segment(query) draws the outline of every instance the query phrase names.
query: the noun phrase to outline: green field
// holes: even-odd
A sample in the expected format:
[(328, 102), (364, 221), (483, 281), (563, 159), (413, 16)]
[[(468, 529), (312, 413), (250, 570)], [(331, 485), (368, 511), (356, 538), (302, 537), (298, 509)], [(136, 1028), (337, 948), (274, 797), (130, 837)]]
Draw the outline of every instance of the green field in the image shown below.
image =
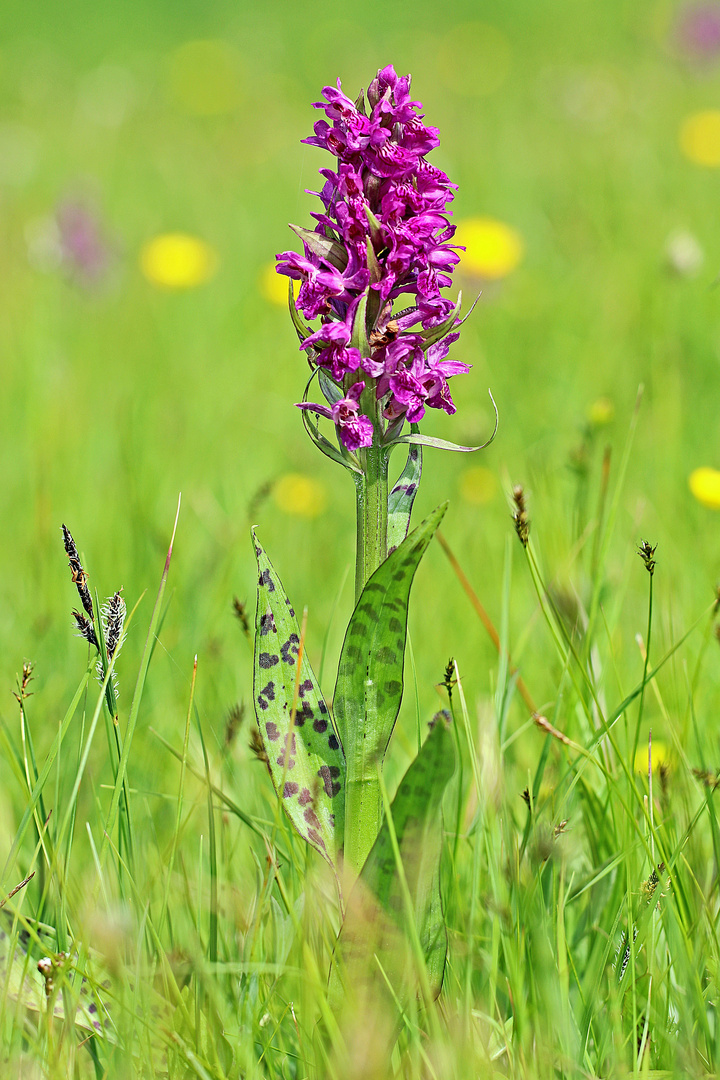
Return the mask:
[[(691, 772), (719, 769), (720, 660), (710, 612), (720, 571), (718, 511), (692, 497), (687, 478), (699, 466), (720, 467), (719, 172), (683, 153), (679, 133), (688, 116), (720, 107), (720, 59), (691, 57), (678, 38), (681, 3), (566, 0), (407, 5), (166, 3), (27, 5), (8, 0), (0, 38), (0, 563), (0, 867), (0, 899), (34, 869), (37, 875), (7, 907), (61, 928), (58, 940), (92, 945), (111, 978), (116, 1038), (78, 1049), (83, 1029), (27, 1010), (11, 979), (0, 988), (0, 1073), (9, 1076), (392, 1077), (703, 1075), (720, 1068), (720, 947), (718, 940), (720, 833), (711, 792)], [(264, 769), (252, 754), (252, 652), (232, 607), (236, 596), (254, 617), (256, 570), (249, 529), (254, 524), (299, 612), (308, 606), (307, 649), (328, 698), (352, 600), (355, 498), (350, 480), (306, 439), (298, 409), (308, 370), (286, 311), (262, 286), (276, 253), (297, 244), (286, 223), (308, 225), (322, 152), (299, 142), (310, 133), (320, 89), (340, 78), (351, 97), (386, 63), (413, 75), (413, 91), (443, 139), (433, 158), (457, 184), (455, 219), (497, 218), (521, 235), (525, 256), (514, 271), (492, 282), (460, 268), (456, 282), (469, 302), (482, 293), (452, 355), (474, 367), (452, 385), (457, 415), (430, 414), (422, 432), (461, 443), (484, 442), (493, 427), (490, 387), (501, 418), (494, 444), (473, 457), (427, 450), (415, 521), (449, 498), (443, 534), (510, 651), (537, 708), (606, 770), (537, 728), (439, 544), (432, 544), (417, 575), (410, 612), (412, 664), (385, 781), (392, 792), (415, 751), (417, 733), (448, 700), (440, 685), (449, 656), (457, 661), (475, 745), (446, 800), (445, 896), (451, 949), (440, 1005), (406, 1015), (398, 1041), (368, 1039), (363, 1016), (345, 1017), (319, 1049), (327, 965), (338, 917), (325, 867), (289, 832)], [(43, 853), (40, 807), (14, 847), (34, 777), (13, 691), (25, 660), (34, 666), (26, 712), (39, 771), (88, 665), (69, 613), (77, 603), (59, 528), (69, 526), (100, 599), (120, 589), (133, 616), (116, 668), (123, 740), (180, 493), (182, 499), (161, 624), (134, 730), (128, 770), (135, 864), (118, 871), (114, 835), (97, 869), (116, 768), (101, 715), (77, 794), (73, 788), (100, 689), (90, 680), (42, 791), (48, 842)], [(644, 693), (637, 745), (662, 744), (668, 765), (656, 783), (652, 829), (642, 807), (648, 773), (633, 780), (638, 698), (613, 726), (614, 747), (596, 739), (598, 702), (608, 715), (642, 682), (650, 581), (636, 550), (643, 539), (656, 546), (650, 668), (684, 638)], [(155, 236), (180, 231), (206, 242), (217, 263), (208, 280), (187, 289), (162, 288), (142, 271), (142, 251)], [(62, 226), (69, 207), (80, 207), (100, 253), (93, 269), (68, 250)], [(510, 491), (525, 485), (541, 591), (511, 525)], [(195, 696), (213, 785), (224, 794), (209, 825), (206, 762), (194, 717), (179, 801), (183, 744), (196, 656)], [(643, 893), (659, 844), (673, 860), (657, 911)], [(325, 508), (287, 505), (288, 473), (315, 480)], [(633, 919), (639, 928), (624, 982), (611, 964)], [(264, 823), (271, 851), (231, 807)], [(239, 703), (243, 725), (226, 740), (228, 714)], [(579, 657), (563, 662), (565, 632)], [(679, 234), (693, 257), (680, 264)]]

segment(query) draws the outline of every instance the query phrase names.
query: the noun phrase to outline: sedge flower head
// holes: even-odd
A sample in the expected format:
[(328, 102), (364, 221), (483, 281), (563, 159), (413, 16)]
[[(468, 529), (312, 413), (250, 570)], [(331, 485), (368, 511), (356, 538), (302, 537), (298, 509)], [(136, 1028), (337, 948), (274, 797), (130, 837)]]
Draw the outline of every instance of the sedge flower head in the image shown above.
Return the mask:
[(320, 203), (313, 231), (292, 226), (303, 242), (303, 254), (289, 250), (278, 255), (277, 272), (300, 282), (295, 308), (307, 320), (321, 320), (318, 327), (305, 326), (299, 316), (296, 325), (313, 372), (324, 370), (321, 384), (329, 405), (302, 402), (301, 407), (333, 420), (341, 446), (351, 453), (384, 437), (389, 427), (396, 436), (405, 421), (416, 423), (429, 407), (455, 412), (448, 385), (450, 376), (469, 371), (468, 365), (448, 359), (448, 348), (459, 336), (450, 332), (457, 320), (457, 307), (445, 294), (459, 259), (448, 207), (457, 187), (426, 156), (439, 145), (439, 130), (424, 124), (421, 104), (410, 97), (410, 76), (398, 76), (390, 65), (381, 70), (355, 102), (344, 93), (340, 84), (325, 87), (315, 108), (324, 113), (305, 142), (328, 151), (335, 159), (333, 168), (321, 168)]
[(140, 256), (140, 266), (147, 280), (157, 287), (169, 290), (182, 290), (192, 288), (203, 284), (213, 276), (217, 268), (218, 260), (215, 250), (204, 240), (184, 233), (169, 233), (156, 236), (143, 246)]
[(689, 485), (691, 493), (702, 505), (712, 509), (720, 509), (720, 470), (705, 466), (696, 469), (689, 475)]

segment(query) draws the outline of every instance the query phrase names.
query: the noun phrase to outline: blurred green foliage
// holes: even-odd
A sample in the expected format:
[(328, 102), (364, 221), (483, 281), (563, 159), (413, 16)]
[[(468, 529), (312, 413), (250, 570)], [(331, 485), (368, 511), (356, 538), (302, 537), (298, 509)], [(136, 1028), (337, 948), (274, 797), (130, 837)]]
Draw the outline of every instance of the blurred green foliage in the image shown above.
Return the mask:
[[(634, 552), (641, 536), (657, 543), (657, 648), (662, 651), (710, 601), (718, 567), (716, 514), (694, 502), (686, 486), (690, 469), (718, 462), (720, 216), (717, 171), (689, 163), (680, 152), (677, 133), (684, 116), (720, 100), (720, 68), (682, 55), (673, 38), (679, 3), (573, 0), (388, 4), (183, 2), (24, 4), (8, 0), (0, 45), (0, 519), (0, 654), (1, 716), (14, 726), (13, 680), (25, 657), (35, 662), (33, 721), (39, 748), (45, 750), (85, 665), (85, 647), (73, 638), (69, 613), (74, 597), (62, 550), (60, 523), (70, 526), (101, 596), (123, 587), (128, 606), (157, 587), (180, 490), (183, 502), (169, 588), (173, 596), (153, 663), (131, 767), (132, 783), (160, 790), (176, 768), (147, 730), (152, 724), (171, 740), (181, 739), (194, 654), (199, 654), (197, 702), (214, 745), (223, 744), (225, 714), (236, 700), (250, 702), (251, 656), (232, 612), (233, 595), (254, 606), (254, 568), (248, 525), (256, 524), (297, 608), (309, 607), (308, 647), (315, 662), (347, 566), (353, 560), (354, 506), (350, 481), (308, 443), (293, 403), (302, 395), (306, 367), (285, 311), (263, 296), (261, 277), (275, 253), (295, 243), (286, 222), (308, 223), (322, 152), (301, 145), (316, 116), (310, 105), (337, 76), (351, 95), (387, 63), (413, 75), (413, 90), (443, 138), (435, 158), (460, 186), (454, 207), (458, 219), (488, 214), (510, 224), (525, 240), (526, 258), (509, 278), (487, 285), (454, 353), (474, 370), (453, 385), (457, 416), (428, 416), (423, 431), (460, 442), (481, 441), (491, 429), (490, 386), (501, 414), (498, 438), (477, 460), (428, 452), (416, 520), (449, 495), (445, 534), (494, 621), (500, 618), (505, 539), (512, 531), (505, 493), (515, 481), (527, 484), (534, 539), (558, 591), (585, 590), (603, 447), (612, 446), (611, 487), (640, 383), (646, 388), (608, 568), (613, 606), (626, 605), (627, 621), (616, 635), (618, 678), (635, 683), (643, 670), (632, 636), (644, 629), (646, 580)], [(437, 545), (418, 574), (410, 620), (421, 715), (430, 718), (448, 655), (456, 655), (472, 710), (493, 693), (495, 654)], [(182, 291), (160, 290), (140, 272), (140, 250), (157, 234), (178, 231), (199, 237), (217, 252), (218, 270), (207, 283)], [(508, 639), (538, 702), (553, 695), (554, 673), (519, 550)], [(69, 204), (87, 213), (105, 261), (97, 275), (58, 254), (58, 223)], [(325, 486), (326, 508), (318, 517), (296, 516), (257, 492), (289, 471), (309, 475)], [(152, 605), (144, 599), (118, 664), (121, 705), (127, 706)], [(688, 232), (705, 256), (694, 274), (668, 256), (669, 237)], [(352, 597), (347, 581), (329, 639), (327, 691)], [(496, 478), (478, 502), (468, 501), (465, 473), (480, 464)], [(263, 778), (242, 737), (232, 752), (236, 775)], [(598, 398), (610, 398), (615, 420), (589, 429), (587, 412)], [(520, 772), (537, 758), (541, 739), (532, 735), (515, 745)], [(415, 704), (407, 702), (398, 746), (413, 749)], [(13, 835), (17, 814), (3, 796), (4, 832)], [(483, 285), (458, 276), (467, 298)]]

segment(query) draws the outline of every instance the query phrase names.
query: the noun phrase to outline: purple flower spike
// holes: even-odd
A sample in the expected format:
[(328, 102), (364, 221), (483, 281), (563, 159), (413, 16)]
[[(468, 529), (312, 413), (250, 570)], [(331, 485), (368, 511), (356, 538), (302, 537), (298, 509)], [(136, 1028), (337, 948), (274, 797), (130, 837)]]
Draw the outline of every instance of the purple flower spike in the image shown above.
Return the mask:
[[(453, 271), (459, 260), (448, 207), (457, 189), (444, 172), (427, 161), (426, 155), (439, 145), (439, 130), (424, 124), (421, 103), (410, 98), (410, 76), (400, 76), (388, 65), (369, 84), (366, 101), (361, 93), (355, 102), (344, 93), (340, 84), (323, 88), (322, 99), (313, 106), (325, 114), (305, 142), (328, 151), (336, 158), (335, 168), (321, 168), (322, 185), (317, 194), (323, 209), (312, 215), (317, 223), (313, 232), (295, 228), (305, 245), (303, 255), (288, 250), (277, 256), (277, 272), (302, 282), (295, 305), (308, 321), (320, 317), (320, 324), (301, 339), (312, 368), (324, 369), (337, 387), (330, 394), (324, 385), (330, 406), (304, 403), (300, 406), (332, 420), (342, 447), (353, 452), (383, 439), (388, 421), (397, 437), (399, 417), (415, 424), (430, 407), (455, 412), (447, 380), (470, 369), (466, 364), (447, 359), (448, 348), (459, 336), (451, 332), (455, 305), (442, 291), (451, 287)], [(401, 311), (393, 312), (393, 304), (402, 296)], [(373, 389), (360, 405), (364, 388)], [(438, 341), (438, 327), (445, 328)]]

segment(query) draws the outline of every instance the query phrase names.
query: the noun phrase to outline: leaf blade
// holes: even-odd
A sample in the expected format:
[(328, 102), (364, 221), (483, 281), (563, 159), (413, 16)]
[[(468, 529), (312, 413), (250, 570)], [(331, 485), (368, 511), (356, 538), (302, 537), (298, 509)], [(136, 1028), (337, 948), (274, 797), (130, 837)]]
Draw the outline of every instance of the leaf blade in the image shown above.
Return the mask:
[[(388, 497), (388, 517), (387, 538), (388, 552), (391, 553), (407, 536), (412, 508), (422, 475), (422, 448), (415, 444), (410, 444), (406, 464), (397, 480)], [(418, 427), (413, 424), (410, 429), (416, 434)]]
[(445, 790), (455, 771), (455, 747), (451, 733), (443, 721), (436, 724), (401, 781), (391, 807), (392, 826), (401, 861), (399, 868), (389, 821), (385, 820), (348, 902), (347, 914), (337, 940), (331, 973), (331, 996), (338, 1000), (344, 988), (361, 986), (363, 978), (371, 981), (370, 993), (376, 993), (377, 981), (372, 969), (375, 956), (401, 1000), (418, 987), (409, 977), (412, 970), (413, 936), (422, 953), (431, 994), (436, 997), (440, 993), (447, 952), (447, 937), (440, 888), (440, 862), (443, 838), (441, 807)]
[(409, 595), (415, 571), (447, 508), (446, 502), (427, 517), (385, 560), (366, 583), (348, 625), (340, 657), (334, 700), (335, 721), (345, 753), (349, 783), (377, 780), (377, 767), (382, 761), (399, 711), (403, 689), (403, 675)]
[(254, 707), (274, 787), (290, 820), (298, 832), (337, 872), (343, 835), (344, 815), (345, 759), (330, 716), (306, 654), (303, 652), (298, 685), (297, 707), (293, 716), (300, 637), (297, 620), (277, 574), (252, 531), (258, 569), (258, 579), (253, 690)]

